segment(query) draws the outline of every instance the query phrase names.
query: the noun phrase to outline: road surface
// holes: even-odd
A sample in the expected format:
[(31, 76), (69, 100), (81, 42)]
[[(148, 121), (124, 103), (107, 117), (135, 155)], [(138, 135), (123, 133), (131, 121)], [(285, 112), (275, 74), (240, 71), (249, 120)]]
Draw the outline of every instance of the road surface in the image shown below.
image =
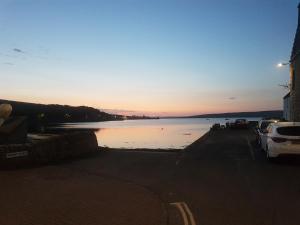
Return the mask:
[(143, 152), (115, 150), (102, 152), (96, 156), (88, 158), (39, 167), (15, 170), (0, 170), (0, 225), (28, 225), (37, 224), (50, 225), (75, 224), (86, 225), (90, 224), (113, 225), (197, 225), (300, 225), (300, 160), (296, 157), (284, 158), (274, 163), (268, 163), (262, 151), (255, 145), (255, 136), (251, 130), (224, 130), (214, 132), (205, 138), (197, 141), (183, 151), (177, 152)]

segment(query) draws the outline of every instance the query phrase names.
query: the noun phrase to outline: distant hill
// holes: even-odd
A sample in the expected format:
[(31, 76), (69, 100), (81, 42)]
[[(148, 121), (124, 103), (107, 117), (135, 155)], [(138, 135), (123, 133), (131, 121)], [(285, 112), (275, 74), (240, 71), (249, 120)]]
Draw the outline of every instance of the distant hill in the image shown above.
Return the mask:
[(283, 111), (281, 110), (275, 110), (271, 111), (266, 111), (248, 112), (238, 112), (228, 113), (210, 114), (205, 114), (192, 116), (184, 117), (187, 118), (229, 118), (248, 117), (254, 117), (273, 118), (282, 118), (283, 116)]
[(69, 122), (93, 122), (115, 120), (121, 120), (124, 118), (119, 115), (115, 115), (106, 113), (92, 107), (80, 106), (77, 107), (65, 105), (50, 104), (48, 105), (44, 104), (40, 104), (21, 102), (16, 101), (4, 100), (0, 99), (0, 104), (4, 103), (8, 103), (12, 105), (13, 109), (12, 116), (27, 116), (30, 127), (33, 128), (42, 124), (56, 123)]

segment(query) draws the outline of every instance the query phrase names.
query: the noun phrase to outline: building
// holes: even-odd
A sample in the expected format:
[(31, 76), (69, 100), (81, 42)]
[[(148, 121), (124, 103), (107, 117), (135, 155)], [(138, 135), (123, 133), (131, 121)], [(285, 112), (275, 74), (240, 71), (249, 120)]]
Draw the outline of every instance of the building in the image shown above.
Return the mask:
[(284, 96), (283, 101), (283, 118), (288, 121), (290, 121), (291, 120), (290, 115), (290, 93), (288, 93), (288, 94)]
[(291, 55), (290, 62), (290, 121), (300, 121), (300, 4), (299, 2), (298, 9), (298, 24), (295, 37)]

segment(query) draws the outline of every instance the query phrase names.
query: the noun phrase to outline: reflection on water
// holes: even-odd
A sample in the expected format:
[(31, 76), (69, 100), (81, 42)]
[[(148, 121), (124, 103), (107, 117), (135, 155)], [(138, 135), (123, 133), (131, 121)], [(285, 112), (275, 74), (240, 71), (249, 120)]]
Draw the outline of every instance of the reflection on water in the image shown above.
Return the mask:
[(197, 132), (190, 130), (188, 133), (184, 128), (176, 126), (164, 126), (163, 128), (155, 127), (141, 127), (119, 128), (106, 128), (98, 130), (96, 133), (98, 139), (98, 143), (109, 147), (118, 148), (120, 147), (125, 148), (183, 148), (195, 140), (204, 133), (206, 129), (202, 132), (201, 131)]
[(158, 149), (156, 148), (166, 149), (170, 148), (175, 149), (182, 149), (196, 140), (208, 131), (212, 124), (217, 123), (225, 124), (225, 119), (206, 119), (195, 118), (191, 119), (170, 119), (148, 120), (136, 120), (114, 121), (103, 122), (81, 123), (63, 124), (64, 128), (85, 128), (100, 129), (94, 133), (97, 137), (99, 146), (106, 146), (112, 148), (145, 148)]

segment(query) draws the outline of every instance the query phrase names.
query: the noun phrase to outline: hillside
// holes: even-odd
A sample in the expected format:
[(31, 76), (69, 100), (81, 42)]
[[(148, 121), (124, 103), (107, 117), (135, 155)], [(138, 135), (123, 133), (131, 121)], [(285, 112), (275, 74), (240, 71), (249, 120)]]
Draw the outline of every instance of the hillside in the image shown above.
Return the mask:
[(41, 124), (57, 123), (68, 122), (93, 122), (115, 120), (121, 120), (123, 117), (119, 115), (114, 115), (106, 113), (92, 107), (80, 106), (77, 107), (65, 105), (50, 104), (48, 105), (44, 104), (40, 104), (20, 102), (0, 99), (0, 104), (4, 103), (8, 103), (12, 105), (13, 109), (12, 116), (27, 116), (30, 127), (35, 127)]
[(275, 110), (271, 111), (266, 111), (248, 112), (240, 112), (228, 113), (210, 114), (205, 114), (192, 116), (186, 117), (184, 118), (228, 118), (249, 117), (254, 117), (273, 118), (282, 118), (283, 116), (283, 111), (281, 110)]

